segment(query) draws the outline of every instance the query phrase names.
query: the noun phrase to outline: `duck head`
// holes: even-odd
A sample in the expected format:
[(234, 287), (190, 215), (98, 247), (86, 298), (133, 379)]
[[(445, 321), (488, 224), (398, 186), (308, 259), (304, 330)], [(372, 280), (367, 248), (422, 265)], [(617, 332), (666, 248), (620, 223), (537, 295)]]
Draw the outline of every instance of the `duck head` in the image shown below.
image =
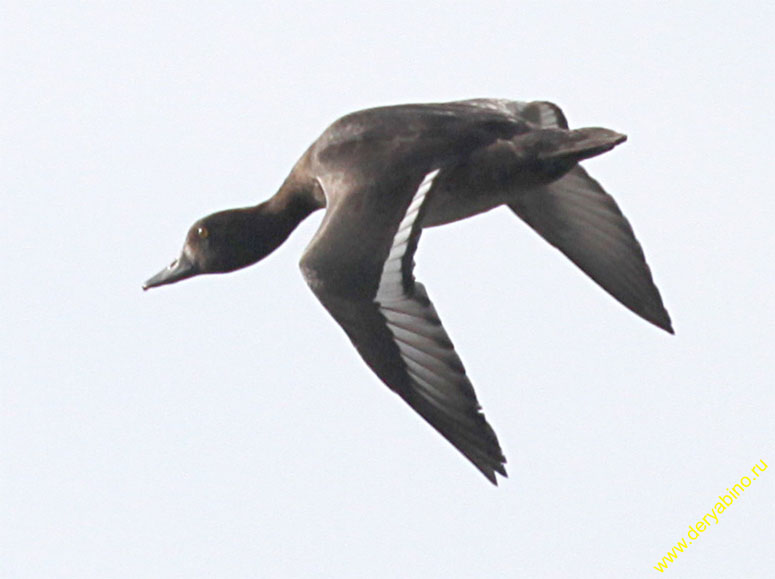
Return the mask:
[(280, 216), (271, 214), (264, 205), (254, 207), (222, 211), (203, 218), (195, 222), (189, 229), (180, 255), (161, 271), (146, 281), (142, 286), (144, 290), (163, 285), (174, 283), (200, 274), (227, 273), (256, 263), (270, 253), (285, 240), (290, 232), (287, 225)]

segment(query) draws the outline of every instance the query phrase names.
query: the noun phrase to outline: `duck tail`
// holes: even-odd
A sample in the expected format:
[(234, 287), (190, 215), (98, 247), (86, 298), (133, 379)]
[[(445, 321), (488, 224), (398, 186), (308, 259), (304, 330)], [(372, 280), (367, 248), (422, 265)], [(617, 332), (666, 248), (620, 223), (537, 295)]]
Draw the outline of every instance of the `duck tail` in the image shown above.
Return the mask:
[[(539, 137), (544, 146), (539, 146), (538, 155), (538, 160), (557, 160), (561, 159), (576, 162), (599, 155), (612, 149), (627, 140), (626, 135), (608, 129), (596, 127), (591, 127), (567, 131), (555, 129), (545, 129), (538, 133), (545, 133)], [(549, 131), (553, 135), (546, 135)]]

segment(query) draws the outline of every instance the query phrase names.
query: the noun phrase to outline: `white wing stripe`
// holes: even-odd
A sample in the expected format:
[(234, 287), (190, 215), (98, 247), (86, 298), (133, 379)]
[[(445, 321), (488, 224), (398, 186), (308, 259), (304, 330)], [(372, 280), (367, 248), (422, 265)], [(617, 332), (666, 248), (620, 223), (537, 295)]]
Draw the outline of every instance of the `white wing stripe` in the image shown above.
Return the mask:
[(417, 217), (439, 171), (435, 169), (425, 176), (414, 195), (396, 231), (389, 254), (384, 264), (375, 300), (378, 304), (409, 373), (419, 392), (436, 406), (456, 408), (464, 412), (471, 402), (468, 393), (471, 388), (461, 364), (421, 285), (417, 284), (412, 297), (405, 294), (403, 260), (409, 247)]
[(388, 256), (384, 264), (375, 301), (380, 302), (386, 299), (394, 299), (402, 295), (403, 289), (400, 277), (396, 279), (396, 274), (402, 277), (402, 262), (408, 248), (414, 224), (418, 216), (426, 195), (431, 188), (434, 180), (440, 169), (436, 169), (426, 175), (415, 193), (397, 230)]
[(472, 421), (468, 410), (475, 397), (464, 370), (421, 284), (415, 284), (413, 295), (405, 295), (404, 284), (405, 273), (403, 262), (409, 247), (417, 217), (439, 171), (435, 169), (425, 176), (414, 195), (397, 229), (387, 258), (384, 264), (375, 301), (378, 304), (418, 393), (435, 406), (465, 422)]
[[(462, 384), (466, 382), (465, 375), (462, 375), (447, 368), (445, 372), (437, 371), (437, 369), (432, 369), (416, 361), (410, 357), (406, 357), (405, 361), (410, 371), (423, 377), (430, 382), (432, 381), (443, 388), (447, 388), (451, 384)], [(468, 399), (462, 393), (455, 398)], [(454, 390), (449, 389), (445, 391), (448, 397)]]
[(417, 346), (402, 340), (396, 337), (397, 342), (403, 358), (410, 358), (428, 368), (436, 367), (443, 370), (449, 367), (446, 363), (451, 354), (450, 349), (440, 348), (432, 342), (428, 342), (422, 350)]
[(452, 346), (440, 325), (433, 325), (426, 323), (417, 324), (416, 322), (412, 324), (405, 324), (397, 323), (386, 315), (387, 321), (393, 334), (399, 339), (405, 339), (405, 341), (434, 340), (433, 342), (443, 347), (452, 349)]
[(411, 234), (411, 228), (407, 228), (404, 230), (398, 231), (393, 241), (392, 250), (401, 245), (405, 245), (407, 242)]
[(382, 313), (386, 318), (389, 324), (406, 328), (412, 331), (417, 331), (420, 325), (427, 326), (440, 327), (440, 324), (436, 318), (432, 316), (430, 312), (412, 312), (408, 311), (413, 304), (405, 300), (400, 300), (399, 306), (406, 309), (402, 311), (397, 309), (392, 309), (391, 302), (387, 301), (380, 304)]

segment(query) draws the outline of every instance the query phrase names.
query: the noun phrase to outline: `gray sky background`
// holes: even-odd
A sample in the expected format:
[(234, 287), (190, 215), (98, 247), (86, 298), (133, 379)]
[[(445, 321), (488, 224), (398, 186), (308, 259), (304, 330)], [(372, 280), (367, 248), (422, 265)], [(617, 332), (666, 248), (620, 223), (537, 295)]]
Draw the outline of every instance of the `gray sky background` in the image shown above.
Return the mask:
[[(362, 3), (133, 3), (5, 2), (0, 13), (0, 191), (3, 199), (0, 448), (0, 577), (655, 577), (654, 565), (759, 460), (775, 466), (773, 370), (775, 203), (772, 187), (775, 11), (771, 2), (685, 3), (420, 2)], [(573, 126), (604, 126), (629, 134), (628, 143), (584, 165), (616, 197), (637, 232), (677, 330), (672, 338), (627, 312), (505, 209), (425, 233), (417, 255), (417, 277), (426, 285), (507, 454), (510, 477), (495, 488), (373, 376), (306, 286), (296, 266), (323, 213), (310, 217), (279, 250), (257, 266), (228, 276), (211, 276), (143, 294), (140, 284), (176, 256), (190, 223), (211, 211), (256, 203), (273, 193), (304, 149), (335, 118), (352, 110), (384, 104), (480, 97), (551, 100), (561, 105)], [(775, 577), (775, 469), (766, 472), (664, 572), (671, 577)]]

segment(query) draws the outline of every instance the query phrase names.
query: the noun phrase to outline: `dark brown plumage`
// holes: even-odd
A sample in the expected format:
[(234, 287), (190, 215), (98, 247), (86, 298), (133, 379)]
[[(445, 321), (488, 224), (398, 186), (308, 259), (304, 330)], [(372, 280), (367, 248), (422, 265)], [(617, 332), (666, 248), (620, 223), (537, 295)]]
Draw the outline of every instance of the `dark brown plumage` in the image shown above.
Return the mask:
[(255, 263), (279, 246), (309, 213), (326, 207), (323, 222), (301, 259), (301, 269), (311, 289), (342, 328), (374, 373), (460, 451), (494, 484), (496, 473), (506, 476), (505, 461), (495, 434), (481, 412), (473, 388), (424, 287), (413, 278), (414, 255), (423, 228), (448, 223), (505, 205), (626, 307), (653, 324), (672, 333), (671, 323), (635, 235), (615, 202), (577, 162), (609, 150), (625, 140), (623, 135), (603, 128), (570, 129), (560, 109), (551, 103), (479, 99), (448, 103), (384, 107), (351, 113), (332, 124), (306, 151), (276, 194), (257, 206), (220, 212), (197, 221), (190, 230), (179, 259), (144, 284), (144, 289), (171, 283), (199, 274), (227, 272)]

